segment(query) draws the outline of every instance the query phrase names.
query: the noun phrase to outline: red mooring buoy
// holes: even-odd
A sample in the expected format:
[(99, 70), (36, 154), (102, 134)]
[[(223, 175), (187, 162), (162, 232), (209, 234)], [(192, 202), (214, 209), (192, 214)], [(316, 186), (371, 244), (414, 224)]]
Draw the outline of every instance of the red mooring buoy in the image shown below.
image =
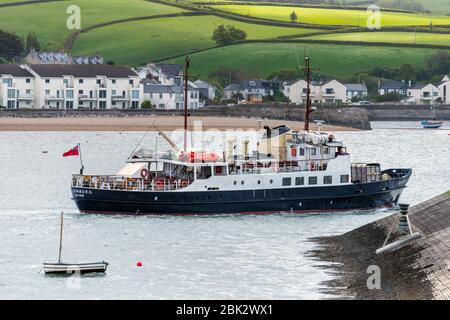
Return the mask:
[(142, 262), (140, 261), (138, 261), (136, 265), (138, 266), (136, 267), (142, 267)]

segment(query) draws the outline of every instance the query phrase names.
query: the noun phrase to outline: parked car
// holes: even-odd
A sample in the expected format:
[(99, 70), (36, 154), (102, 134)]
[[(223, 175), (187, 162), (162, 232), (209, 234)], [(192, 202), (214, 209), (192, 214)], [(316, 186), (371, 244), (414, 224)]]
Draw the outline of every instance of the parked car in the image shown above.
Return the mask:
[(359, 102), (355, 102), (350, 105), (360, 105), (358, 106), (366, 105), (370, 105), (370, 101), (357, 101)]

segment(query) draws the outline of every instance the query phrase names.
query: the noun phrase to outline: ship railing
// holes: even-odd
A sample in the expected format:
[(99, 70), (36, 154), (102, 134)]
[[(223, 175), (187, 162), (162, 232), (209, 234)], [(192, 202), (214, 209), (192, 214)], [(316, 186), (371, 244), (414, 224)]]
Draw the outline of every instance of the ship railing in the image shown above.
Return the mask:
[(82, 175), (73, 175), (72, 182), (72, 187), (86, 188), (106, 190), (117, 190), (140, 191), (161, 191), (176, 190), (184, 188), (190, 185), (194, 181), (190, 179), (160, 178), (151, 179), (116, 176)]

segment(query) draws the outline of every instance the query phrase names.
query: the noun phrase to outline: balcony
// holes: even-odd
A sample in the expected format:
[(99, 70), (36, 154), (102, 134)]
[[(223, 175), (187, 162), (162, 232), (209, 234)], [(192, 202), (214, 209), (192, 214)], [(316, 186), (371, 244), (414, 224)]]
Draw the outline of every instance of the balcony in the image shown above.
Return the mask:
[(47, 101), (64, 101), (64, 97), (60, 96), (57, 96), (45, 95), (45, 98), (43, 98)]
[(79, 95), (78, 98), (78, 100), (83, 101), (96, 101), (97, 99), (98, 98), (91, 96), (93, 97), (86, 95)]
[(17, 99), (20, 100), (26, 101), (30, 101), (34, 100), (34, 95), (32, 94), (22, 94), (18, 96)]
[(112, 96), (111, 99), (113, 101), (127, 101), (130, 99), (124, 96), (120, 96), (116, 95), (114, 96)]

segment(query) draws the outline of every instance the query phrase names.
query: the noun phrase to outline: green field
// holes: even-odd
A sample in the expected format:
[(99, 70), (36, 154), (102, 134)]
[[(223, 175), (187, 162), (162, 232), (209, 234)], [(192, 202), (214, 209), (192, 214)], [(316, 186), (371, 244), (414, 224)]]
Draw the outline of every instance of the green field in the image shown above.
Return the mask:
[[(270, 6), (240, 5), (215, 5), (212, 7), (225, 11), (242, 15), (266, 19), (289, 22), (291, 12), (295, 11), (298, 17), (297, 23), (332, 25), (359, 26), (363, 27), (367, 26), (367, 19), (370, 15), (367, 11), (355, 10), (331, 9), (296, 7)], [(442, 16), (431, 16), (420, 14), (414, 14), (387, 12), (381, 12), (381, 25), (385, 27), (392, 26), (409, 26), (420, 25), (425, 26), (430, 25), (430, 19), (434, 25), (450, 25), (450, 17)]]
[(190, 17), (163, 18), (123, 23), (100, 28), (81, 34), (75, 44), (74, 53), (79, 54), (92, 54), (100, 50), (107, 59), (111, 59), (117, 63), (124, 63), (137, 64), (153, 59), (158, 59), (195, 50), (211, 47), (215, 45), (211, 37), (214, 29), (221, 24), (231, 24), (247, 32), (248, 39), (256, 39), (273, 38), (283, 35), (289, 35), (305, 33), (312, 33), (319, 30), (310, 29), (288, 28), (259, 25), (231, 21), (213, 16), (198, 16)]
[[(433, 54), (436, 50), (386, 47), (370, 47), (346, 45), (300, 44), (243, 44), (228, 47), (215, 49), (191, 55), (192, 69), (194, 73), (206, 78), (210, 72), (220, 67), (225, 66), (241, 70), (254, 77), (264, 77), (277, 70), (292, 69), (297, 68), (297, 53), (302, 63), (304, 49), (311, 58), (313, 67), (320, 69), (319, 73), (333, 76), (342, 79), (350, 78), (355, 72), (371, 70), (376, 67), (398, 67), (407, 62), (419, 68), (425, 65), (425, 58)], [(170, 62), (182, 63), (182, 59), (174, 59)]]
[(73, 5), (78, 5), (81, 10), (81, 27), (84, 28), (95, 24), (114, 20), (140, 16), (162, 14), (180, 12), (184, 10), (176, 8), (148, 2), (143, 0), (73, 0), (69, 1), (60, 1), (0, 8), (0, 29), (15, 33), (19, 35), (25, 35), (30, 31), (35, 31), (40, 41), (44, 45), (50, 41), (53, 45), (49, 46), (54, 49), (60, 47), (64, 39), (72, 30), (68, 30), (66, 26), (66, 21), (69, 15), (66, 12), (68, 6)]
[(450, 46), (450, 34), (427, 33), (401, 32), (359, 32), (355, 33), (343, 33), (320, 35), (308, 37), (305, 39), (326, 40), (341, 41), (360, 42), (385, 42), (390, 43), (413, 44), (435, 45)]

